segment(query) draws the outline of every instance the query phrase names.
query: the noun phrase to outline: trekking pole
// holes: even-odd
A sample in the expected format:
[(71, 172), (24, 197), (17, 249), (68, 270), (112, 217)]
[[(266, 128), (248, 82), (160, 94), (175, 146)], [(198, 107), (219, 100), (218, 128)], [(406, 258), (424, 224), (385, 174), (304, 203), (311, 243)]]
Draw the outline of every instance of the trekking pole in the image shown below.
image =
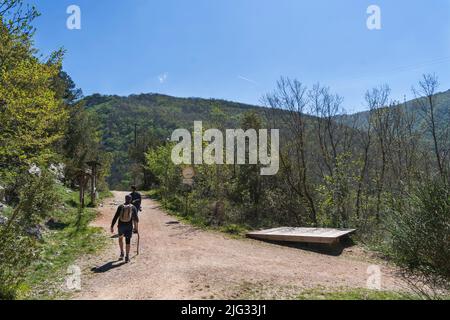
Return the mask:
[(139, 249), (140, 239), (140, 235), (138, 231), (137, 234), (137, 255), (139, 255)]

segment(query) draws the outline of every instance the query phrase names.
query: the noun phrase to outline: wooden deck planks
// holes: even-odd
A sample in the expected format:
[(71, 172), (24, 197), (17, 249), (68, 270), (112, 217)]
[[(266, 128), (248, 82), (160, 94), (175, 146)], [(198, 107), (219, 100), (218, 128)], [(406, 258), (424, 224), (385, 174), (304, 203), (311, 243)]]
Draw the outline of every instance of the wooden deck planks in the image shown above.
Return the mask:
[(348, 235), (356, 231), (356, 229), (340, 229), (318, 228), (303, 228), (281, 227), (282, 228), (277, 228), (247, 233), (247, 237), (260, 240), (284, 241), (291, 242), (317, 243), (326, 244), (332, 244), (338, 242), (341, 237)]

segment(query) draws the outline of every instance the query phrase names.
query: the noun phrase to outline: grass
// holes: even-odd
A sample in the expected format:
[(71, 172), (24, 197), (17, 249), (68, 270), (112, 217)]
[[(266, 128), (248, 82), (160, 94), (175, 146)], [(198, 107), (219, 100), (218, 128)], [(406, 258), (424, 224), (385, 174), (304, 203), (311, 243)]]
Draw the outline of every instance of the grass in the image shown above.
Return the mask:
[(307, 290), (295, 297), (298, 300), (415, 300), (419, 298), (410, 294), (391, 291), (374, 290), (364, 289), (348, 289), (344, 288), (339, 290), (334, 291), (321, 288)]
[(291, 285), (279, 286), (263, 283), (255, 283), (243, 282), (239, 287), (237, 293), (234, 298), (246, 300), (302, 300), (419, 300), (419, 296), (408, 293), (394, 291), (380, 290), (371, 290), (364, 288), (350, 288), (346, 287), (328, 288), (323, 286), (319, 286), (309, 289), (301, 289)]
[(96, 214), (95, 209), (87, 209), (81, 210), (78, 206), (78, 193), (71, 191), (65, 191), (63, 195), (64, 201), (64, 207), (51, 214), (56, 224), (43, 234), (43, 240), (39, 242), (38, 246), (40, 253), (39, 259), (33, 263), (26, 277), (24, 284), (20, 287), (18, 299), (56, 299), (63, 298), (67, 296), (64, 286), (67, 268), (75, 262), (81, 255), (95, 253), (104, 247), (107, 242), (107, 238), (100, 228), (89, 227), (89, 223), (95, 218)]

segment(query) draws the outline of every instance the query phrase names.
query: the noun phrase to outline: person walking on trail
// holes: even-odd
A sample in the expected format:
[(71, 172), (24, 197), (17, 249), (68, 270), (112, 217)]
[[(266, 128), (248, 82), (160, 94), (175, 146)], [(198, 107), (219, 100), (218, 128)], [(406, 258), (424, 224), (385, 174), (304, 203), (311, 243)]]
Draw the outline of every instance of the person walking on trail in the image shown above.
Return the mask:
[(139, 210), (137, 211), (142, 211), (141, 203), (142, 201), (142, 197), (141, 195), (137, 190), (136, 186), (132, 185), (131, 188), (132, 191), (130, 195), (132, 198), (132, 204)]
[(138, 233), (138, 225), (139, 221), (137, 212), (137, 208), (132, 204), (132, 198), (130, 194), (125, 197), (125, 203), (119, 206), (112, 221), (111, 228), (111, 233), (114, 233), (114, 226), (118, 220), (119, 247), (120, 245), (120, 261), (124, 259), (124, 255), (123, 238), (125, 238), (126, 248), (125, 262), (127, 263), (130, 261), (129, 256), (131, 244), (131, 240), (133, 232)]

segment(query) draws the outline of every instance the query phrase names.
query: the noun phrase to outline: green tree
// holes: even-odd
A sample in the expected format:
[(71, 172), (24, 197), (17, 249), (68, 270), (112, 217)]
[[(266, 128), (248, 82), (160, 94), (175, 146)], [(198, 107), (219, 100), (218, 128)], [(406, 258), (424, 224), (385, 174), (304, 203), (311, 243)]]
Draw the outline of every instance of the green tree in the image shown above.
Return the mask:
[(169, 143), (150, 150), (146, 153), (147, 165), (148, 169), (157, 177), (161, 191), (161, 195), (164, 200), (170, 199), (178, 191), (181, 180), (181, 175), (180, 168), (174, 164), (171, 160), (171, 155), (173, 144)]
[(31, 41), (27, 36), (19, 37), (15, 29), (11, 30), (7, 27), (12, 24), (0, 19), (0, 124), (0, 167), (7, 171), (18, 171), (28, 166), (32, 163), (48, 163), (54, 156), (53, 145), (64, 136), (65, 126), (68, 114), (62, 102), (57, 96), (51, 85), (52, 81), (57, 75), (60, 69), (62, 56), (61, 52), (56, 52), (47, 62), (42, 62), (33, 55), (34, 51), (31, 47)]

